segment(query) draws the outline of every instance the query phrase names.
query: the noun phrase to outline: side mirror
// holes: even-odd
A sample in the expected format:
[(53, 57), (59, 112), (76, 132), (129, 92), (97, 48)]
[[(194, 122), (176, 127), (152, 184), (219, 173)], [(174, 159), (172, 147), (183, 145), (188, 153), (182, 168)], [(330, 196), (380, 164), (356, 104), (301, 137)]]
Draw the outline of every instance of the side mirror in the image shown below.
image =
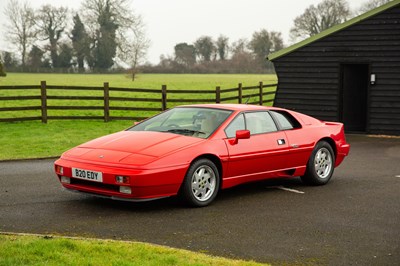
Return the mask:
[(231, 141), (231, 144), (234, 145), (238, 143), (239, 139), (249, 139), (250, 137), (250, 131), (248, 130), (237, 130), (236, 133), (235, 139)]

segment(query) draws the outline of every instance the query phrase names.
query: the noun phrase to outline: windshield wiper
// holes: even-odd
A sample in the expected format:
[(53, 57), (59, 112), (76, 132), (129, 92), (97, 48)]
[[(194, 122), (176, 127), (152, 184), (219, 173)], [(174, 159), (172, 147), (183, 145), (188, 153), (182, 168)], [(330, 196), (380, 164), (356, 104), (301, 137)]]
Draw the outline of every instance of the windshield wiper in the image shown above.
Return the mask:
[(201, 131), (188, 129), (175, 128), (167, 130), (167, 132), (175, 133), (180, 134), (202, 134), (206, 135), (206, 133)]

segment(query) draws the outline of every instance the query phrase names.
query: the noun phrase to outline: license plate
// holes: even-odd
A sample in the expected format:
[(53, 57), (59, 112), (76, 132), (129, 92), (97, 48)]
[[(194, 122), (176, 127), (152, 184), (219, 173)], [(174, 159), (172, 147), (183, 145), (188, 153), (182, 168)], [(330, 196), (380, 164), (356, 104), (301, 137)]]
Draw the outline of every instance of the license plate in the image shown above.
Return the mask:
[(103, 182), (102, 173), (100, 172), (93, 171), (75, 168), (72, 168), (72, 177), (80, 179), (88, 180), (98, 182)]

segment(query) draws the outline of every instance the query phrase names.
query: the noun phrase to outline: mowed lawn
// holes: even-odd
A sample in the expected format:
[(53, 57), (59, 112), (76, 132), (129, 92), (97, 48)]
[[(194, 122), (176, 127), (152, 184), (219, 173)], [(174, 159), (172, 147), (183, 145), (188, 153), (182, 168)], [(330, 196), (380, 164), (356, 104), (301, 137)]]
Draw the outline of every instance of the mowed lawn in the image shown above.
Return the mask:
[[(235, 88), (240, 82), (245, 87), (258, 85), (260, 81), (266, 84), (273, 84), (277, 82), (276, 75), (242, 74), (139, 74), (134, 82), (128, 74), (42, 74), (8, 73), (7, 77), (0, 79), (0, 86), (15, 85), (39, 85), (41, 81), (46, 81), (48, 85), (85, 86), (102, 87), (104, 82), (109, 82), (109, 87), (160, 89), (162, 85), (167, 85), (167, 90), (194, 90), (199, 92), (195, 94), (188, 94), (178, 95), (182, 98), (188, 97), (192, 98), (215, 97), (214, 94), (202, 94), (201, 91), (208, 90), (214, 90), (217, 85), (222, 89)], [(101, 120), (49, 120), (46, 125), (38, 121), (10, 122), (0, 122), (0, 160), (36, 158), (59, 156), (63, 151), (94, 138), (122, 130), (133, 125), (133, 121), (114, 121), (105, 123)], [(85, 116), (89, 115), (102, 116), (103, 110), (85, 110), (81, 111), (71, 110), (62, 111), (56, 110), (49, 110), (47, 114), (51, 116), (64, 115), (76, 115)], [(71, 106), (75, 105), (84, 106), (101, 106), (103, 101), (73, 101), (49, 100), (48, 105), (56, 105)], [(58, 91), (48, 90), (48, 95), (78, 95), (103, 96), (103, 91)], [(22, 101), (0, 101), (0, 108), (19, 106), (40, 106), (40, 100), (26, 100)], [(24, 111), (0, 112), (0, 118), (35, 116), (40, 116), (40, 110)], [(158, 112), (136, 111), (112, 111), (111, 116), (148, 117), (156, 114)], [(17, 90), (13, 91), (0, 89), (0, 96), (40, 95), (40, 90)], [(159, 103), (114, 102), (110, 104), (116, 106), (161, 107), (161, 99)], [(132, 97), (151, 98), (157, 98), (158, 96), (144, 94)], [(114, 94), (110, 91), (111, 96), (131, 97), (126, 93)], [(174, 99), (173, 95), (167, 96)], [(173, 107), (168, 104), (168, 108)]]
[(0, 86), (5, 85), (39, 85), (41, 81), (45, 81), (50, 85), (88, 86), (103, 86), (103, 82), (109, 82), (110, 86), (115, 87), (138, 88), (148, 88), (159, 89), (163, 85), (167, 85), (169, 89), (197, 89), (201, 90), (210, 89), (215, 89), (216, 86), (221, 86), (221, 88), (229, 88), (236, 87), (238, 83), (243, 83), (243, 86), (251, 86), (256, 85), (261, 81), (267, 84), (272, 83), (276, 83), (277, 79), (276, 75), (272, 74), (138, 74), (133, 82), (128, 74), (52, 74), (40, 73), (36, 74), (32, 73), (7, 73), (7, 77), (0, 77)]

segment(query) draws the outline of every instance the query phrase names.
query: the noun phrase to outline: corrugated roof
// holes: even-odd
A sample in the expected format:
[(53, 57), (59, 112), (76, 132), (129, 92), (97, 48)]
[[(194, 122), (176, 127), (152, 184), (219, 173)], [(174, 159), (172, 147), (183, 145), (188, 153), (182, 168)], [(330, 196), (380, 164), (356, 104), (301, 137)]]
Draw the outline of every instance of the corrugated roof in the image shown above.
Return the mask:
[(278, 58), (290, 53), (298, 49), (316, 41), (334, 33), (344, 29), (373, 16), (384, 11), (400, 4), (400, 0), (394, 0), (386, 4), (376, 8), (356, 17), (345, 22), (341, 24), (336, 25), (328, 29), (310, 37), (300, 42), (271, 54), (266, 58), (271, 61)]

